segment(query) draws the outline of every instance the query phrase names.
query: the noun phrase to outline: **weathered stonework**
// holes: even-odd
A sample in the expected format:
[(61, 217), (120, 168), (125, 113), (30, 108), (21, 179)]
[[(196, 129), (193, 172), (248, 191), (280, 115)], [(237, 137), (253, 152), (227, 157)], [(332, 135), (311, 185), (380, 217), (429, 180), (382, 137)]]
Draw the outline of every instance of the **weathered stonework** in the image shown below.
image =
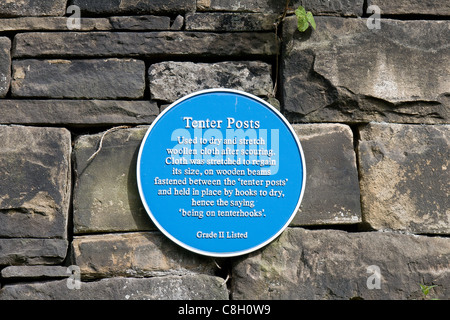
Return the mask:
[(50, 281), (38, 283), (7, 285), (0, 290), (0, 300), (226, 300), (228, 297), (226, 286), (222, 285), (223, 279), (217, 277), (204, 275), (192, 276), (188, 275), (183, 277), (175, 276), (144, 278), (111, 278), (93, 282), (82, 282), (79, 289), (70, 289), (67, 284), (68, 280)]
[(379, 7), (382, 15), (405, 15), (407, 14), (424, 15), (450, 16), (450, 3), (445, 0), (402, 0), (394, 2), (387, 0), (368, 0), (367, 3), (368, 6), (375, 5)]
[[(298, 228), (288, 228), (276, 241), (260, 251), (238, 259), (233, 266), (232, 297), (237, 300), (246, 299), (306, 299), (311, 300), (386, 299), (419, 299), (423, 297), (419, 284), (432, 283), (437, 285), (430, 298), (445, 299), (449, 296), (450, 267), (450, 240), (445, 238), (403, 235), (399, 234), (375, 232), (349, 233), (333, 230), (322, 230), (310, 231)], [(374, 280), (375, 270), (379, 269), (379, 282)], [(368, 283), (379, 286), (379, 289), (369, 288)]]
[(274, 30), (276, 21), (279, 15), (275, 14), (245, 13), (193, 13), (186, 15), (186, 30), (193, 31), (267, 31)]
[[(107, 300), (156, 299), (449, 299), (450, 222), (448, 176), (449, 143), (450, 5), (447, 0), (331, 0), (290, 0), (286, 17), (279, 25), (287, 1), (275, 0), (0, 0), (0, 299), (103, 299)], [(291, 123), (303, 147), (306, 164), (306, 187), (302, 203), (290, 226), (274, 241), (256, 252), (235, 258), (214, 258), (198, 255), (180, 247), (158, 231), (141, 204), (136, 183), (136, 157), (145, 132), (159, 114), (175, 100), (195, 91), (219, 87), (242, 90), (258, 96), (275, 106)], [(314, 14), (318, 29), (299, 33), (294, 11), (300, 5)], [(381, 16), (379, 28), (374, 24), (371, 5), (379, 6)], [(77, 10), (66, 10), (73, 4), (81, 9), (81, 20), (76, 19)], [(431, 286), (428, 295), (423, 294), (419, 285)], [(79, 267), (81, 282), (76, 281)]]
[(10, 66), (11, 62), (10, 52), (11, 46), (11, 42), (8, 38), (4, 37), (0, 37), (0, 98), (5, 97), (8, 92), (10, 86), (11, 76), (11, 70)]
[(450, 37), (449, 21), (403, 21), (382, 19), (380, 30), (367, 28), (366, 19), (348, 19), (333, 17), (317, 17), (316, 22), (320, 27), (315, 31), (302, 34), (296, 30), (296, 20), (289, 16), (283, 28), (283, 41), (284, 47), (282, 80), (285, 109), (291, 120), (306, 122), (324, 122), (333, 121), (356, 122), (381, 121), (412, 123), (447, 123), (449, 119), (449, 96), (450, 50), (445, 39)]
[(2, 100), (0, 111), (0, 124), (25, 124), (29, 125), (42, 124), (77, 126), (91, 126), (95, 125), (99, 126), (133, 124), (150, 124), (156, 117), (159, 113), (158, 105), (153, 101), (105, 100), (62, 100), (58, 99), (44, 100), (27, 100), (18, 99), (14, 100)]
[(185, 62), (171, 62), (158, 63), (151, 66), (148, 73), (149, 77), (150, 91), (152, 99), (161, 100), (168, 102), (172, 102), (186, 95), (200, 90), (214, 88), (227, 88), (245, 91), (258, 96), (269, 96), (273, 86), (271, 78), (271, 66), (266, 63), (256, 61), (248, 62), (221, 62), (212, 64)]
[(35, 0), (8, 0), (0, 2), (0, 17), (7, 17), (30, 16), (63, 16), (65, 13), (67, 0), (39, 0), (38, 4)]
[(292, 126), (298, 136), (305, 156), (306, 170), (306, 184), (304, 196), (299, 210), (291, 223), (291, 226), (302, 225), (345, 224), (352, 224), (361, 222), (360, 196), (355, 153), (353, 147), (353, 135), (351, 130), (348, 126), (340, 124), (297, 124)]
[(50, 265), (62, 263), (66, 257), (68, 246), (68, 241), (63, 239), (46, 239), (24, 238), (5, 238), (7, 239), (0, 238), (0, 266), (23, 265)]
[(275, 55), (277, 51), (276, 39), (272, 33), (210, 33), (188, 32), (97, 32), (93, 33), (71, 32), (54, 32), (48, 33), (42, 32), (17, 34), (14, 39), (13, 50), (13, 58), (58, 56), (63, 57), (104, 57), (114, 56), (118, 57), (129, 56), (153, 57), (168, 56), (240, 56), (245, 55), (250, 56)]
[(68, 213), (71, 188), (71, 141), (70, 132), (65, 129), (11, 126), (0, 126), (0, 237), (58, 238), (63, 239), (67, 238)]
[[(75, 181), (73, 207), (74, 233), (110, 232), (125, 231), (151, 230), (155, 228), (143, 207), (141, 203), (137, 188), (136, 175), (136, 167), (137, 155), (142, 140), (147, 130), (147, 126), (138, 128), (122, 129), (106, 133), (82, 136), (75, 141), (74, 151), (75, 173)], [(90, 160), (97, 151), (103, 135), (102, 149)]]
[[(63, 60), (59, 59), (49, 60), (14, 60), (13, 66), (12, 97), (36, 98), (49, 97), (53, 98), (100, 99), (137, 99), (143, 97), (145, 86), (145, 65), (143, 61), (132, 59), (119, 59), (114, 58), (102, 60)], [(46, 77), (41, 77), (45, 71)]]
[(372, 123), (360, 129), (361, 140), (358, 148), (362, 206), (363, 210), (363, 220), (376, 230), (389, 229), (428, 234), (450, 234), (450, 190), (448, 181), (450, 181), (449, 169), (450, 149), (450, 125), (423, 126), (411, 125)]
[(154, 0), (150, 1), (146, 0), (111, 0), (107, 1), (89, 0), (70, 0), (70, 4), (76, 5), (81, 8), (82, 13), (90, 15), (94, 14), (98, 15), (131, 14), (144, 14), (167, 13), (182, 13), (192, 11), (195, 9), (195, 4), (196, 0)]
[(194, 255), (179, 247), (159, 232), (141, 232), (139, 233), (123, 233), (82, 236), (76, 236), (72, 244), (73, 264), (79, 267), (83, 279), (123, 276), (133, 277), (198, 274), (208, 274), (213, 275), (218, 269), (212, 259), (198, 255)]

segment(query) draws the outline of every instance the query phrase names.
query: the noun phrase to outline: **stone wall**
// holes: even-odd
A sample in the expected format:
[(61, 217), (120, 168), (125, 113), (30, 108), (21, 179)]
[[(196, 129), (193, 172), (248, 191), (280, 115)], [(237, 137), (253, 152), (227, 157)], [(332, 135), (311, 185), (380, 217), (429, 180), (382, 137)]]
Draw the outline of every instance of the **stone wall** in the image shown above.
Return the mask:
[[(450, 299), (449, 119), (450, 115), (450, 7), (448, 1), (385, 1), (381, 0), (291, 1), (290, 9), (302, 5), (315, 14), (318, 30), (298, 33), (292, 10), (277, 28), (274, 23), (284, 10), (285, 0), (163, 0), (159, 1), (19, 0), (0, 3), (0, 299)], [(147, 128), (166, 105), (191, 92), (216, 86), (246, 91), (270, 101), (289, 119), (303, 146), (307, 169), (306, 191), (299, 212), (284, 233), (267, 247), (242, 257), (221, 259), (200, 256), (180, 248), (158, 232), (140, 203), (135, 174), (137, 151)], [(381, 11), (380, 28), (373, 28), (371, 5), (377, 5)], [(72, 28), (77, 7), (82, 15), (78, 28)], [(420, 285), (436, 285), (425, 298)]]

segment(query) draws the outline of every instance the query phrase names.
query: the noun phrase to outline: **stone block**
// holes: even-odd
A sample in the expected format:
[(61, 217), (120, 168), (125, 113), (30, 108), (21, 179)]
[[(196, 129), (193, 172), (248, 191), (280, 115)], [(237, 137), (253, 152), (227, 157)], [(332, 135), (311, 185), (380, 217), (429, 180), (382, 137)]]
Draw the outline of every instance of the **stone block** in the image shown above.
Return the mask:
[(409, 14), (416, 15), (425, 15), (450, 16), (450, 3), (445, 0), (402, 0), (394, 2), (386, 0), (368, 0), (367, 2), (368, 6), (375, 5), (379, 7), (381, 11), (381, 15), (405, 15)]
[(186, 15), (186, 30), (193, 31), (269, 31), (274, 30), (276, 21), (278, 16), (277, 14), (243, 13), (225, 13), (214, 12), (210, 13), (191, 13)]
[(449, 295), (450, 275), (450, 239), (446, 238), (407, 235), (391, 233), (373, 232), (348, 233), (336, 230), (306, 230), (299, 228), (288, 228), (279, 238), (262, 250), (236, 260), (233, 266), (231, 295), (235, 300), (250, 299), (277, 299), (336, 300), (361, 299), (374, 300), (389, 300), (422, 299), (423, 295), (419, 284), (427, 285), (436, 284), (428, 298), (446, 299)]
[(66, 256), (68, 247), (68, 241), (63, 239), (42, 239), (20, 238), (0, 238), (0, 266), (23, 265), (49, 265), (62, 263)]
[(34, 0), (8, 0), (0, 2), (0, 17), (7, 17), (30, 16), (63, 16), (65, 13), (67, 0), (40, 0), (38, 3)]
[(11, 78), (11, 58), (10, 54), (11, 46), (11, 42), (8, 38), (4, 37), (0, 37), (0, 98), (5, 97), (9, 90)]
[(363, 122), (378, 121), (412, 123), (448, 123), (450, 102), (449, 97), (450, 50), (445, 39), (450, 37), (449, 21), (406, 21), (382, 19), (380, 29), (369, 29), (366, 24), (367, 19), (347, 19), (335, 17), (317, 17), (318, 30), (301, 33), (296, 30), (296, 17), (288, 17), (283, 27), (283, 51), (281, 84), (286, 113), (291, 121), (312, 122)]
[(117, 15), (132, 14), (134, 15), (139, 14), (182, 13), (195, 10), (195, 4), (196, 0), (154, 0), (150, 1), (146, 0), (111, 0), (107, 1), (89, 0), (70, 0), (70, 4), (79, 6), (83, 14), (92, 15), (112, 15), (119, 14)]
[(139, 56), (144, 57), (179, 56), (199, 57), (212, 56), (255, 56), (276, 55), (278, 49), (274, 33), (251, 33), (247, 32), (235, 33), (178, 32), (172, 32), (33, 32), (17, 34), (14, 39), (13, 48), (13, 57), (17, 58), (34, 57), (106, 57)]
[(21, 99), (9, 100), (1, 100), (0, 117), (0, 124), (24, 124), (83, 126), (105, 126), (131, 124), (150, 124), (160, 112), (157, 103), (152, 101), (104, 100), (60, 100), (56, 99), (46, 100), (25, 100)]
[(11, 89), (13, 97), (64, 98), (87, 99), (137, 99), (143, 97), (145, 86), (145, 63), (139, 60), (131, 59), (120, 59), (113, 58), (102, 60), (38, 60), (34, 59), (26, 60), (17, 60), (13, 62), (13, 78)]
[(171, 275), (184, 275), (196, 273), (200, 273), (213, 275), (218, 269), (211, 258), (193, 254), (183, 249), (158, 232), (141, 232), (139, 233), (123, 233), (81, 236), (75, 236), (72, 245), (73, 264), (77, 265), (80, 269), (82, 279), (102, 278), (119, 276), (140, 277)]
[(450, 155), (450, 125), (429, 125), (423, 126), (380, 123), (372, 123), (360, 129), (360, 140), (358, 150), (363, 220), (373, 228), (379, 230), (387, 229), (400, 230), (414, 233), (437, 234), (450, 234), (450, 185), (449, 163)]
[(306, 186), (304, 196), (299, 210), (290, 226), (299, 225), (347, 224), (361, 223), (360, 191), (359, 188), (358, 173), (356, 165), (356, 157), (353, 147), (353, 134), (349, 126), (339, 124), (295, 124), (293, 127), (301, 143), (304, 153), (306, 165)]
[[(0, 32), (34, 31), (68, 31), (67, 23), (69, 18), (65, 17), (20, 17), (18, 18), (14, 18), (0, 19)], [(80, 29), (76, 31), (85, 31), (108, 30), (114, 29), (113, 28), (108, 18), (80, 18)]]
[(67, 235), (68, 212), (71, 189), (71, 136), (69, 130), (57, 128), (23, 127), (17, 126), (0, 126), (0, 195), (0, 237), (60, 238), (65, 239)]
[(296, 8), (300, 5), (304, 7), (307, 11), (311, 11), (315, 15), (322, 15), (345, 16), (362, 16), (363, 14), (364, 0), (304, 0), (294, 0), (293, 3), (294, 3), (293, 7)]
[[(74, 149), (75, 171), (75, 181), (73, 205), (74, 234), (82, 233), (151, 230), (155, 228), (142, 205), (138, 191), (136, 176), (136, 166), (137, 156), (141, 142), (147, 130), (146, 126), (136, 128), (124, 129), (92, 135), (80, 136), (75, 142)], [(102, 148), (93, 159), (89, 160), (99, 148), (100, 141), (103, 136)]]
[(29, 279), (39, 280), (44, 279), (48, 279), (67, 278), (72, 274), (67, 272), (68, 267), (58, 266), (9, 266), (1, 270), (1, 278), (11, 280), (24, 279), (31, 280)]
[(271, 66), (266, 63), (257, 61), (243, 62), (222, 62), (209, 64), (205, 63), (181, 62), (171, 61), (153, 64), (149, 69), (149, 75), (150, 91), (152, 99), (161, 100), (168, 102), (172, 102), (190, 93), (204, 89), (215, 88), (225, 88), (241, 90), (251, 93), (258, 96), (267, 96), (272, 92)]
[(144, 16), (122, 16), (110, 17), (109, 20), (111, 24), (113, 29), (118, 30), (170, 30), (170, 17), (166, 16), (160, 16), (146, 15)]
[[(286, 1), (260, 0), (248, 0), (244, 1), (238, 0), (197, 0), (197, 11), (222, 11), (245, 12), (270, 13), (282, 14), (285, 8)], [(313, 14), (330, 15), (358, 16), (362, 15), (364, 0), (335, 0), (331, 1), (327, 0), (292, 0), (290, 2), (289, 9), (294, 9), (301, 5), (306, 9), (313, 12)]]
[(187, 275), (182, 277), (176, 276), (146, 278), (111, 278), (93, 282), (81, 282), (80, 289), (68, 289), (68, 280), (51, 281), (22, 284), (15, 284), (5, 285), (0, 291), (0, 300), (228, 300), (228, 294), (226, 286), (222, 284), (224, 280), (218, 277), (203, 275)]
[(245, 1), (235, 0), (197, 0), (197, 11), (222, 11), (245, 12), (270, 13), (282, 13), (284, 9), (285, 1), (259, 0), (249, 0)]

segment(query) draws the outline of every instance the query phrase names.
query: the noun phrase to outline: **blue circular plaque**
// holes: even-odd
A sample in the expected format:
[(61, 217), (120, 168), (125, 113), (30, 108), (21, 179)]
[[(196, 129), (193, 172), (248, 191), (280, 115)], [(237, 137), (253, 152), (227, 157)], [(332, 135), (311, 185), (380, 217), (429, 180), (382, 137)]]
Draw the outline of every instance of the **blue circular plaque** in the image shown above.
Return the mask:
[(305, 187), (305, 163), (302, 149), (295, 132), (283, 116), (268, 103), (250, 94), (239, 91), (226, 89), (210, 89), (191, 94), (173, 103), (159, 115), (147, 131), (140, 148), (137, 165), (137, 178), (139, 191), (144, 207), (152, 220), (162, 233), (179, 245), (191, 251), (208, 256), (227, 257), (245, 254), (262, 247), (276, 238), (289, 224), (299, 208)]

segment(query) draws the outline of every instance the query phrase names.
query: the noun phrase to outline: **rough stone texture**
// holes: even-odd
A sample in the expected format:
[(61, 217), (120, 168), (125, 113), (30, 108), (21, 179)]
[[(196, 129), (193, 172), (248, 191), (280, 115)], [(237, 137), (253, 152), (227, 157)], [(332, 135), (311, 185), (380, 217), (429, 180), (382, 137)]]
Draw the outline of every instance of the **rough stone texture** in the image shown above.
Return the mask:
[(276, 39), (273, 33), (211, 33), (189, 32), (92, 32), (88, 33), (78, 32), (35, 32), (17, 34), (14, 39), (13, 48), (13, 56), (17, 58), (32, 57), (46, 57), (50, 56), (71, 57), (138, 56), (148, 57), (175, 56), (236, 56), (275, 55), (277, 51)]
[(150, 15), (146, 16), (114, 17), (110, 17), (109, 19), (113, 28), (116, 29), (139, 30), (166, 30), (170, 29), (170, 17), (166, 16), (156, 16)]
[[(124, 129), (93, 135), (80, 136), (75, 142), (74, 150), (75, 172), (75, 181), (73, 205), (74, 234), (80, 233), (126, 231), (147, 230), (155, 229), (153, 224), (142, 206), (137, 188), (136, 171), (137, 156), (141, 142), (147, 130), (147, 126), (138, 128)], [(88, 160), (98, 149), (101, 137), (105, 134), (101, 149), (93, 159)]]
[(296, 8), (300, 5), (304, 7), (307, 11), (311, 11), (315, 15), (330, 15), (353, 16), (362, 16), (363, 12), (364, 0), (305, 0), (294, 0), (295, 5), (292, 7)]
[(249, 12), (268, 13), (266, 12), (275, 13), (282, 13), (284, 9), (285, 1), (261, 0), (251, 0), (247, 1), (233, 0), (197, 0), (197, 11), (228, 11)]
[(132, 14), (143, 14), (166, 13), (182, 13), (195, 10), (195, 4), (196, 0), (150, 0), (152, 1), (144, 0), (111, 0), (107, 1), (89, 0), (70, 0), (69, 3), (79, 6), (83, 14), (95, 15)]
[(353, 135), (351, 130), (348, 126), (340, 124), (306, 124), (302, 125), (292, 125), (298, 136), (304, 152), (306, 165), (306, 186), (300, 209), (290, 225), (312, 225), (361, 223), (360, 195), (355, 153), (353, 147)]
[(267, 31), (274, 30), (275, 26), (274, 24), (278, 16), (277, 14), (235, 13), (194, 13), (186, 15), (186, 30), (195, 31)]
[[(273, 13), (282, 14), (284, 10), (286, 1), (278, 0), (250, 0), (246, 1), (238, 0), (197, 0), (197, 10), (202, 11), (231, 11), (244, 12)], [(301, 5), (305, 7), (308, 11), (312, 11), (314, 15), (321, 14), (329, 15), (362, 16), (364, 0), (335, 0), (331, 1), (327, 0), (294, 0), (290, 2), (289, 9), (294, 9)]]
[(10, 51), (11, 49), (11, 42), (8, 38), (4, 37), (0, 37), (0, 98), (5, 97), (8, 92), (10, 86), (11, 76), (11, 67), (10, 69), (11, 61)]
[(18, 237), (67, 238), (68, 213), (71, 185), (71, 166), (70, 162), (71, 146), (71, 138), (70, 133), (67, 129), (11, 126), (0, 126), (0, 237)]
[[(166, 16), (161, 16), (145, 15), (143, 16), (119, 16), (100, 18), (88, 18), (82, 17), (80, 20), (80, 28), (73, 31), (97, 31), (120, 30), (180, 30), (183, 24), (183, 17), (178, 18), (178, 25), (170, 26), (170, 17)], [(15, 31), (61, 31), (68, 30), (67, 25), (68, 17), (23, 17), (19, 18), (0, 19), (0, 32)]]
[(12, 0), (6, 0), (0, 2), (0, 17), (6, 17), (29, 16), (63, 16), (65, 13), (67, 0)]
[(101, 126), (131, 124), (150, 124), (156, 117), (159, 113), (158, 105), (153, 101), (136, 101), (114, 100), (56, 100), (2, 100), (0, 106), (0, 124), (47, 124), (77, 126), (91, 126), (96, 125)]
[(450, 52), (446, 39), (450, 37), (449, 21), (414, 21), (382, 20), (380, 29), (369, 30), (364, 19), (346, 19), (334, 17), (317, 17), (317, 30), (302, 34), (296, 31), (295, 17), (288, 17), (283, 30), (283, 53), (282, 84), (285, 109), (291, 120), (309, 122), (320, 122), (335, 121), (356, 122), (381, 121), (415, 123), (445, 123), (449, 121)]
[(241, 90), (251, 93), (258, 96), (268, 96), (272, 91), (271, 68), (269, 64), (257, 61), (243, 62), (222, 62), (210, 64), (203, 63), (181, 62), (175, 62), (171, 61), (154, 64), (149, 69), (149, 75), (150, 91), (152, 99), (163, 100), (163, 101), (172, 102), (185, 95), (202, 89), (217, 88), (217, 87)]
[(72, 244), (73, 250), (73, 264), (79, 266), (82, 279), (98, 278), (120, 276), (129, 276), (133, 277), (171, 275), (182, 275), (200, 273), (213, 275), (218, 269), (211, 258), (193, 254), (181, 248), (158, 232), (147, 232), (143, 233), (131, 233), (79, 236), (75, 236)]
[(34, 239), (26, 238), (4, 239), (0, 238), (0, 265), (48, 265), (61, 263), (65, 259), (68, 247), (68, 241), (61, 239)]
[(373, 5), (377, 5), (381, 11), (381, 15), (403, 15), (407, 14), (422, 15), (435, 15), (450, 16), (450, 3), (446, 0), (402, 0), (393, 2), (388, 0), (367, 0), (368, 6)]
[[(36, 31), (40, 30), (44, 31), (49, 30), (68, 30), (67, 25), (68, 17), (22, 17), (16, 18), (0, 19), (0, 32), (11, 31)], [(80, 18), (80, 31), (109, 30), (113, 29), (110, 22), (107, 18)]]
[(359, 160), (362, 208), (363, 208), (363, 220), (375, 229), (387, 229), (402, 230), (417, 233), (423, 233), (450, 234), (450, 176), (448, 171), (450, 155), (450, 125), (442, 125), (426, 126), (372, 123), (360, 129), (361, 140), (359, 144)]
[[(403, 235), (399, 234), (375, 232), (367, 233), (349, 233), (333, 230), (322, 230), (312, 231), (288, 228), (277, 240), (264, 249), (237, 260), (233, 267), (232, 294), (233, 299), (333, 299), (418, 299), (423, 297), (419, 284), (437, 284), (429, 298), (447, 299), (450, 294), (450, 239), (445, 238)], [(380, 267), (380, 289), (368, 289), (367, 282), (374, 283), (369, 277), (375, 274), (369, 267), (374, 265)]]
[[(34, 59), (26, 60), (14, 60), (13, 65), (13, 80), (11, 84), (12, 97), (66, 98), (91, 99), (120, 99), (127, 98), (132, 99), (143, 98), (145, 86), (145, 63), (139, 60), (131, 59), (120, 59), (113, 58), (102, 60), (38, 60)], [(45, 77), (41, 76), (45, 73)]]
[(117, 300), (224, 300), (228, 299), (228, 295), (226, 286), (222, 285), (223, 279), (214, 276), (200, 275), (193, 276), (188, 275), (182, 277), (174, 276), (147, 278), (111, 278), (93, 282), (82, 282), (80, 289), (68, 289), (68, 280), (52, 281), (36, 283), (9, 285), (4, 286), (0, 291), (0, 300)]
[(34, 279), (34, 280), (47, 279), (66, 278), (70, 276), (67, 270), (67, 267), (57, 266), (10, 266), (1, 270), (1, 277), (4, 279)]

